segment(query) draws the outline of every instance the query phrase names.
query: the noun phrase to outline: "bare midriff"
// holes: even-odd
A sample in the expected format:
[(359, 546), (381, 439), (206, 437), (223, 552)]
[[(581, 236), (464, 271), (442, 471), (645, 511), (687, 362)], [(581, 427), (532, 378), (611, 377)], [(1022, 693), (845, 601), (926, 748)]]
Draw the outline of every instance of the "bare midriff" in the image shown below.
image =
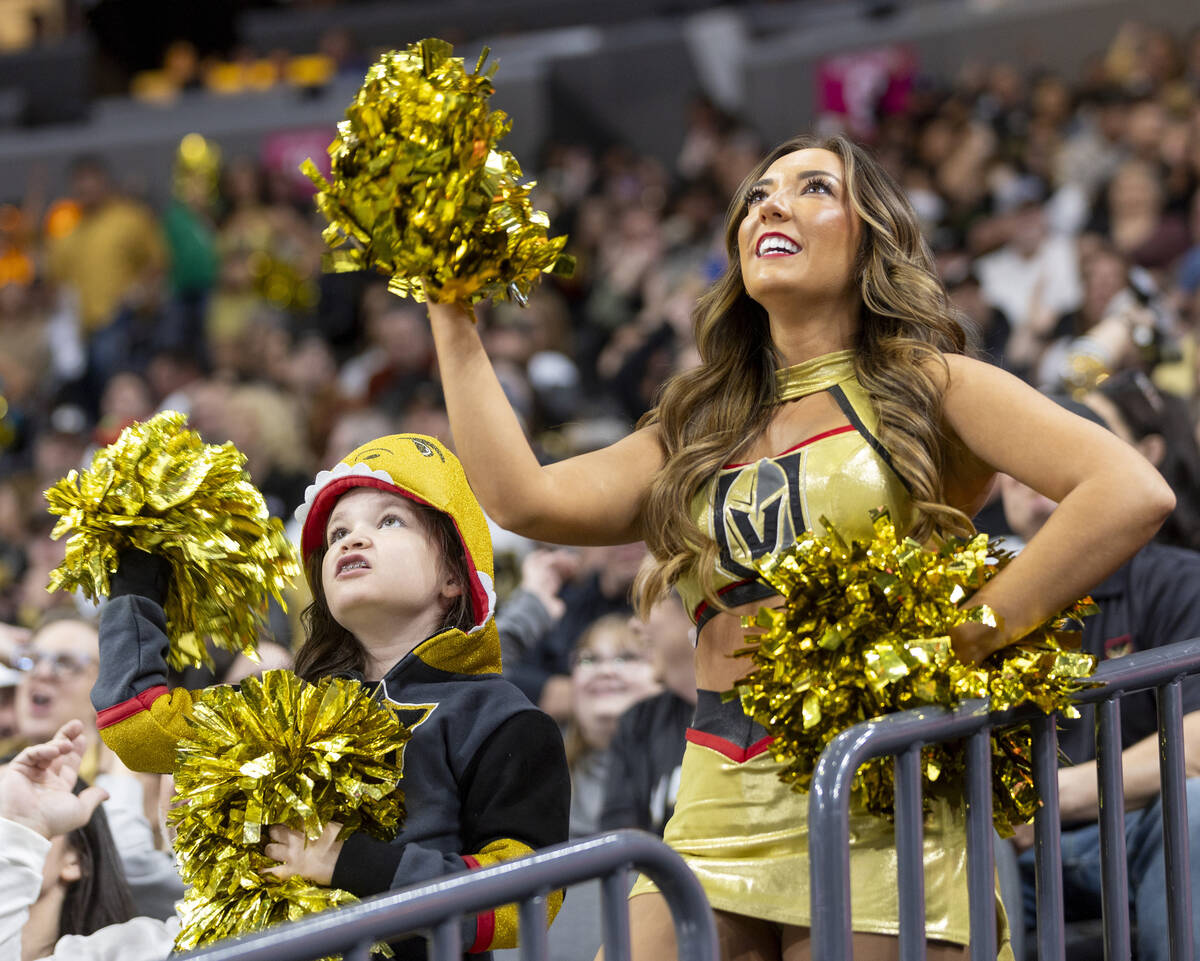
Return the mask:
[(735, 683), (750, 672), (754, 666), (748, 656), (736, 656), (736, 652), (746, 647), (748, 630), (742, 626), (742, 616), (754, 616), (763, 606), (776, 607), (782, 603), (782, 598), (776, 595), (758, 601), (750, 602), (715, 615), (703, 625), (699, 633), (695, 659), (697, 687), (704, 690), (723, 691), (732, 689)]

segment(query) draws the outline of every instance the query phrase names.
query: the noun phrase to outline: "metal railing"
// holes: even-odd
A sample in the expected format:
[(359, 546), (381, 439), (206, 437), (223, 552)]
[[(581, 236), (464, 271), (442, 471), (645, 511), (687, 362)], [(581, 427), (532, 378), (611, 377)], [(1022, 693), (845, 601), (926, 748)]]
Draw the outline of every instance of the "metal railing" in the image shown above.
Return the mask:
[(519, 903), (521, 961), (548, 961), (546, 899), (548, 892), (601, 877), (605, 961), (630, 961), (627, 871), (636, 868), (657, 884), (672, 912), (680, 958), (690, 961), (718, 961), (713, 917), (702, 888), (682, 859), (656, 837), (640, 831), (622, 830), (544, 849), (538, 853), (478, 870), (451, 875), (427, 884), (386, 894), (192, 952), (172, 956), (179, 961), (305, 961), (342, 953), (347, 961), (367, 961), (373, 943), (421, 933), (429, 939), (429, 961), (460, 961), (464, 953), (460, 920), (500, 905)]
[[(822, 755), (814, 772), (809, 801), (812, 940), (816, 961), (849, 961), (851, 955), (849, 832), (850, 785), (859, 766), (873, 757), (895, 755), (900, 958), (905, 961), (925, 959), (923, 832), (920, 755), (924, 744), (965, 738), (968, 881), (972, 961), (995, 961), (997, 945), (992, 817), (991, 729), (1029, 723), (1033, 734), (1034, 783), (1042, 803), (1035, 819), (1038, 957), (1043, 961), (1065, 961), (1056, 715), (1046, 716), (1032, 707), (993, 713), (978, 699), (953, 710), (921, 709), (888, 716), (844, 730)], [(545, 913), (548, 892), (601, 877), (605, 961), (630, 961), (627, 870), (639, 869), (659, 886), (673, 915), (680, 960), (718, 961), (714, 924), (704, 891), (682, 860), (656, 837), (638, 831), (617, 831), (375, 898), (176, 957), (188, 961), (304, 961), (342, 952), (348, 961), (367, 961), (372, 943), (422, 933), (430, 940), (429, 961), (458, 961), (464, 952), (460, 920), (502, 904), (519, 903), (522, 961), (547, 961)], [(1094, 677), (1099, 686), (1077, 693), (1076, 704), (1097, 704), (1096, 723), (1104, 942), (1107, 961), (1129, 961), (1130, 929), (1121, 759), (1120, 698), (1153, 687), (1157, 694), (1169, 950), (1172, 961), (1192, 959), (1187, 819), (1182, 724), (1182, 677), (1200, 673), (1199, 638), (1102, 663)]]
[[(923, 837), (920, 754), (925, 744), (966, 738), (966, 799), (971, 961), (995, 961), (997, 945), (991, 787), (990, 730), (1027, 723), (1032, 726), (1034, 782), (1042, 803), (1035, 818), (1038, 958), (1042, 961), (1064, 961), (1065, 951), (1056, 715), (1046, 716), (1033, 707), (989, 714), (986, 700), (975, 700), (954, 710), (916, 709), (859, 724), (840, 733), (822, 755), (814, 772), (809, 801), (812, 942), (816, 961), (848, 961), (851, 957), (849, 814), (852, 780), (860, 765), (874, 757), (894, 755), (901, 961), (923, 961), (925, 954)], [(1154, 687), (1157, 697), (1169, 948), (1171, 961), (1191, 961), (1193, 956), (1182, 718), (1181, 678), (1200, 672), (1199, 638), (1103, 662), (1095, 673), (1098, 686), (1075, 694), (1076, 704), (1096, 703), (1097, 771), (1100, 805), (1102, 907), (1106, 961), (1127, 961), (1130, 957), (1129, 905), (1125, 853), (1120, 697)]]

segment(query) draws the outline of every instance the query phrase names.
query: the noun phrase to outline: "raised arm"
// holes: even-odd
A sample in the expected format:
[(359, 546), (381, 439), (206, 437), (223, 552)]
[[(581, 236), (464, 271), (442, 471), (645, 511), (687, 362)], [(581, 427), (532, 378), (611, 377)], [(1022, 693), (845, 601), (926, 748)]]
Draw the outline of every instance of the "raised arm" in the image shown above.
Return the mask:
[(640, 524), (641, 509), (652, 478), (662, 463), (662, 452), (654, 428), (639, 430), (608, 448), (543, 467), (537, 460), (491, 366), (468, 308), (430, 303), (429, 311), (448, 413), (458, 453), (473, 488), (486, 512), (503, 527), (536, 540), (575, 545), (626, 543), (642, 539)]
[(90, 694), (102, 739), (131, 771), (173, 773), (175, 745), (188, 733), (188, 719), (192, 706), (191, 692), (182, 688), (168, 689), (166, 656), (168, 643), (163, 605), (168, 587), (166, 564), (160, 559), (140, 551), (123, 552), (118, 570), (112, 577), (110, 599), (100, 614), (100, 672)]
[(1020, 638), (1040, 622), (1088, 592), (1148, 542), (1174, 506), (1173, 493), (1154, 467), (1132, 448), (1101, 427), (1077, 417), (1001, 369), (960, 356), (948, 356), (949, 376), (944, 397), (944, 420), (969, 452), (966, 472), (1003, 471), (1059, 504), (1051, 517), (1011, 564), (976, 594), (972, 601), (991, 606), (1004, 620), (999, 632), (969, 625), (955, 634), (955, 649), (964, 657), (976, 661)]

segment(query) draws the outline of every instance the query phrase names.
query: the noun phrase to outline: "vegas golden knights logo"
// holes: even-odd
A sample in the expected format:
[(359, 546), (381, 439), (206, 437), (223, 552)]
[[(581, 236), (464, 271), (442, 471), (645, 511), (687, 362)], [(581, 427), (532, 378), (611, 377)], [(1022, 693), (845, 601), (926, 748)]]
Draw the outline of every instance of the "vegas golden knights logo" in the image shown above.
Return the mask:
[[(401, 724), (408, 728), (411, 732), (415, 733), (416, 728), (428, 720), (437, 707), (438, 703), (426, 704), (412, 704), (395, 702), (388, 698), (387, 702), (396, 715)], [(406, 744), (401, 746), (399, 764), (402, 774), (404, 767), (404, 757)]]
[(728, 576), (747, 580), (756, 578), (757, 574), (748, 564), (754, 559), (783, 550), (796, 541), (798, 533), (806, 528), (801, 495), (801, 479), (807, 450), (801, 449), (777, 459), (765, 459), (717, 477), (713, 509), (714, 533), (720, 549), (719, 564)]

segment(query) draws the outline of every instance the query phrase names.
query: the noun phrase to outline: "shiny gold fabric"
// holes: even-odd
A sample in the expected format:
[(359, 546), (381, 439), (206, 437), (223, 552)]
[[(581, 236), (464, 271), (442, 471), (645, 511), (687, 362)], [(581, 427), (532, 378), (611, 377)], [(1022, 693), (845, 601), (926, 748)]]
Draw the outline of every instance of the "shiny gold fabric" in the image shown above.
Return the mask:
[[(679, 793), (664, 839), (682, 856), (699, 879), (713, 908), (806, 928), (812, 922), (810, 913), (807, 812), (808, 796), (795, 793), (778, 778), (778, 765), (765, 753), (740, 764), (707, 747), (688, 742), (684, 755)], [(962, 944), (970, 943), (965, 834), (962, 814), (939, 800), (923, 825), (927, 938)], [(855, 931), (898, 935), (897, 858), (892, 824), (852, 807), (850, 817), (852, 925)], [(1012, 961), (1006, 918), (998, 894), (996, 900), (1000, 961)], [(639, 876), (629, 897), (657, 890), (651, 881)]]
[[(874, 437), (878, 421), (868, 396), (855, 377), (851, 350), (819, 357), (777, 373), (777, 399), (782, 402), (828, 390), (844, 399), (848, 424), (808, 439), (792, 449), (754, 463), (725, 467), (692, 503), (693, 517), (721, 546), (715, 587), (719, 590), (758, 577), (753, 560), (788, 549), (806, 527), (822, 534), (825, 517), (847, 538), (872, 538), (872, 509), (886, 509), (901, 531), (911, 524), (912, 508), (907, 490)], [(664, 838), (692, 867), (714, 908), (789, 925), (809, 926), (808, 799), (780, 779), (781, 766), (765, 752), (741, 764), (710, 748), (689, 742), (685, 751), (678, 799)], [(964, 944), (970, 939), (963, 816), (943, 801), (935, 801), (924, 825), (927, 937)], [(853, 928), (858, 931), (891, 935), (899, 933), (894, 826), (854, 805), (851, 810), (850, 845)], [(704, 601), (697, 577), (688, 577), (675, 585), (693, 615)], [(1006, 921), (997, 898), (1002, 961), (1011, 961)], [(630, 896), (655, 890), (651, 882), (639, 877)]]
[(843, 350), (819, 356), (797, 365), (777, 370), (775, 374), (776, 390), (776, 403), (782, 403), (825, 390), (836, 384), (856, 383), (853, 365), (853, 350)]
[[(879, 508), (887, 509), (899, 529), (907, 529), (912, 511), (903, 483), (872, 443), (873, 439), (848, 423), (840, 432), (822, 434), (789, 451), (748, 464), (725, 467), (694, 499), (691, 510), (702, 530), (730, 548), (718, 560), (716, 591), (753, 577), (753, 558), (787, 549), (806, 526), (823, 534), (820, 518), (827, 517), (847, 537), (869, 539), (873, 534), (870, 511)], [(867, 394), (855, 378), (851, 351), (841, 351), (777, 372), (779, 401), (790, 400), (836, 387), (841, 390), (863, 427), (872, 435), (878, 423)], [(692, 616), (705, 599), (696, 575), (682, 576), (675, 586)], [(797, 517), (794, 505), (798, 506), (804, 519)]]

